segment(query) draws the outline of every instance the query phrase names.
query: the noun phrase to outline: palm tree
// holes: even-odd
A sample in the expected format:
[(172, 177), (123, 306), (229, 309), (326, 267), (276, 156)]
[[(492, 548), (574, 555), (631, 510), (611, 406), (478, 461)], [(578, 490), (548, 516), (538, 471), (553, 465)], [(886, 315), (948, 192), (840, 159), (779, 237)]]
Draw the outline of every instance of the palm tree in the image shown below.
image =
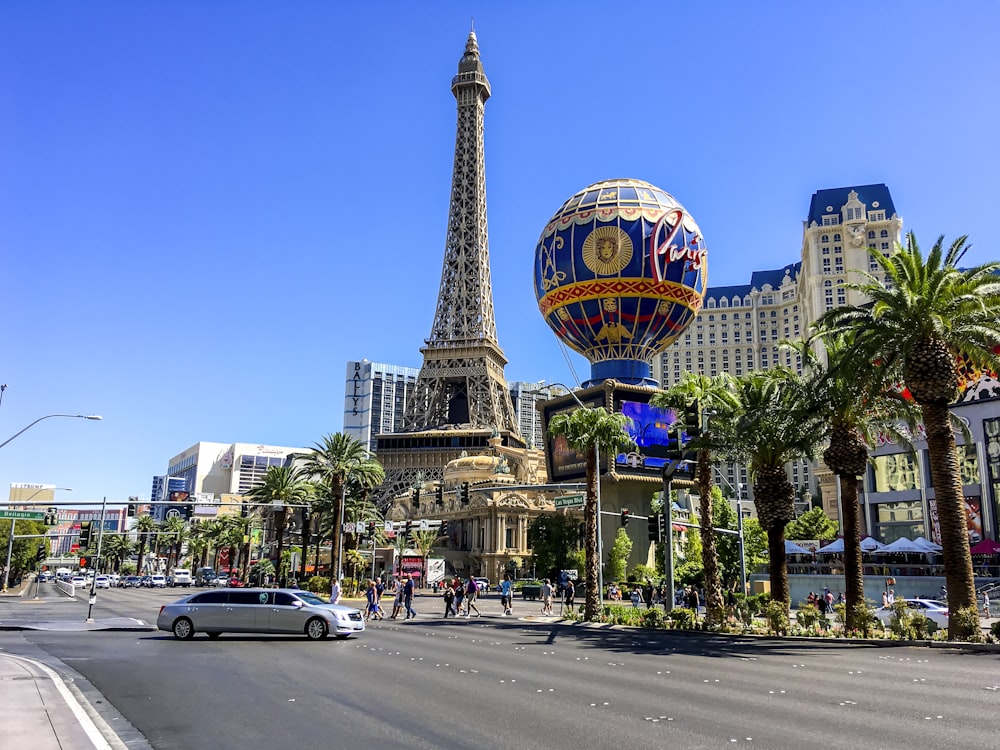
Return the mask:
[(342, 527), (340, 522), (343, 516), (345, 498), (348, 480), (350, 476), (360, 477), (373, 488), (385, 481), (384, 469), (371, 455), (363, 444), (345, 433), (326, 435), (309, 453), (300, 455), (305, 461), (302, 471), (311, 478), (326, 483), (330, 494), (320, 501), (329, 511), (334, 519), (332, 542), (333, 571), (335, 576), (342, 574), (342, 562), (340, 558)]
[(822, 421), (808, 411), (804, 380), (783, 367), (763, 372), (753, 373), (737, 380), (737, 393), (741, 409), (730, 422), (718, 425), (720, 441), (726, 444), (728, 457), (747, 463), (753, 489), (755, 506), (768, 538), (771, 597), (789, 607), (788, 577), (784, 544), (784, 528), (794, 517), (795, 489), (788, 478), (784, 465), (793, 460), (811, 458), (818, 448), (823, 435)]
[(973, 366), (1000, 373), (1000, 358), (996, 353), (1000, 340), (1000, 262), (991, 262), (964, 270), (957, 268), (968, 248), (966, 235), (958, 238), (945, 251), (941, 235), (925, 259), (912, 232), (889, 258), (874, 250), (868, 250), (886, 279), (861, 271), (865, 283), (848, 285), (873, 300), (870, 304), (834, 308), (819, 319), (817, 326), (833, 334), (854, 331), (852, 355), (864, 362), (879, 362), (898, 378), (920, 408), (925, 429), (931, 475), (941, 531), (949, 610), (949, 639), (964, 639), (977, 635), (979, 618), (954, 616), (977, 606), (956, 442), (948, 409), (958, 396), (958, 358), (963, 358)]
[(789, 345), (801, 357), (808, 380), (806, 389), (807, 409), (824, 421), (829, 444), (822, 454), (826, 465), (837, 478), (840, 490), (844, 545), (846, 616), (847, 629), (867, 632), (871, 624), (865, 615), (864, 576), (860, 543), (860, 506), (858, 502), (858, 482), (867, 465), (869, 450), (874, 446), (878, 432), (891, 435), (901, 442), (909, 442), (906, 433), (896, 428), (902, 421), (909, 425), (911, 435), (915, 429), (918, 416), (911, 402), (903, 399), (884, 368), (875, 368), (852, 357), (850, 351), (851, 335), (841, 333), (825, 338), (826, 365), (816, 356), (811, 338)]
[(699, 491), (699, 508), (707, 618), (708, 623), (721, 623), (725, 616), (725, 607), (721, 589), (712, 504), (713, 477), (712, 472), (713, 452), (720, 447), (713, 437), (712, 427), (716, 422), (729, 420), (739, 407), (734, 379), (725, 372), (714, 377), (688, 371), (676, 385), (653, 396), (649, 402), (655, 407), (680, 409), (697, 405), (698, 418), (704, 422), (705, 432), (689, 444), (697, 453), (697, 480)]
[(120, 572), (122, 562), (130, 556), (133, 550), (134, 546), (126, 534), (115, 534), (109, 536), (103, 541), (102, 552), (108, 560), (112, 562), (112, 567), (115, 572)]
[(225, 526), (223, 522), (217, 518), (215, 519), (201, 521), (194, 530), (194, 535), (203, 543), (201, 554), (201, 563), (199, 567), (207, 567), (209, 553), (214, 554), (212, 567), (214, 568), (220, 539), (225, 532)]
[(244, 548), (244, 540), (249, 538), (251, 519), (247, 517), (234, 515), (221, 516), (220, 521), (224, 527), (224, 531), (220, 534), (219, 541), (222, 548), (228, 549), (229, 554), (228, 558), (230, 571), (238, 567), (241, 571), (241, 579), (245, 579), (244, 560), (240, 553)]
[(610, 412), (603, 408), (580, 407), (571, 412), (554, 415), (547, 429), (552, 437), (564, 437), (569, 447), (586, 457), (586, 494), (584, 507), (586, 576), (584, 619), (590, 621), (597, 617), (599, 605), (598, 590), (599, 566), (597, 536), (598, 451), (605, 455), (612, 455), (623, 451), (636, 450), (637, 446), (625, 430), (629, 418), (623, 414)]
[(423, 531), (419, 530), (411, 531), (410, 536), (414, 549), (417, 550), (422, 560), (422, 584), (426, 581), (427, 569), (427, 560), (435, 544), (441, 537), (437, 529), (428, 529)]
[[(277, 555), (279, 579), (279, 585), (284, 585), (282, 561), (282, 555), (284, 539), (284, 531), (287, 524), (287, 504), (301, 504), (309, 497), (309, 486), (298, 469), (288, 466), (272, 466), (266, 472), (262, 483), (249, 491), (248, 495), (263, 505), (268, 506), (271, 510), (277, 541)], [(220, 535), (224, 534), (224, 528)]]
[[(185, 520), (178, 516), (171, 516), (160, 525), (160, 529), (163, 534), (163, 539), (167, 545), (168, 549), (167, 566), (167, 571), (171, 571), (173, 566), (180, 554), (181, 547), (187, 535), (187, 524)], [(176, 557), (173, 555), (176, 549)]]
[(143, 558), (148, 540), (149, 534), (155, 532), (157, 525), (155, 520), (149, 514), (144, 514), (136, 518), (135, 529), (138, 533), (138, 538), (139, 548), (136, 573), (142, 576), (143, 566)]

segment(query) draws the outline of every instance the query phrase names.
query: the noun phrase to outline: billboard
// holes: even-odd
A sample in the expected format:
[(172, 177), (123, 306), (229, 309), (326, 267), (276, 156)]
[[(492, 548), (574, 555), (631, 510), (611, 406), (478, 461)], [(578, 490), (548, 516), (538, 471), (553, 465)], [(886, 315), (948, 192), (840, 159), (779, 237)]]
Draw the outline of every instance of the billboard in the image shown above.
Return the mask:
[[(563, 436), (554, 437), (548, 434), (548, 427), (552, 419), (559, 414), (569, 414), (580, 407), (572, 397), (559, 397), (543, 404), (543, 422), (546, 432), (546, 456), (549, 480), (555, 482), (580, 480), (586, 476), (586, 456), (572, 449)], [(599, 408), (604, 406), (604, 394), (602, 389), (599, 393), (586, 398), (581, 398), (582, 403), (589, 408)], [(606, 464), (605, 456), (600, 458)]]

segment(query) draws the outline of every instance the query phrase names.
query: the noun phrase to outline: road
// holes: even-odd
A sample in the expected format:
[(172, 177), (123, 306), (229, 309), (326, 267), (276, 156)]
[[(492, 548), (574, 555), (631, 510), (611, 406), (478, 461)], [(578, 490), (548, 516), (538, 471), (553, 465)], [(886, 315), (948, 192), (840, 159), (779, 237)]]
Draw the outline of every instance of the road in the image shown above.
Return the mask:
[[(803, 748), (915, 748), (932, 747), (995, 748), (1000, 742), (992, 722), (1000, 703), (1000, 654), (906, 647), (748, 639), (625, 629), (613, 630), (504, 618), (495, 599), (485, 599), (483, 618), (442, 620), (437, 600), (419, 599), (417, 620), (374, 622), (360, 638), (314, 643), (303, 638), (226, 636), (181, 642), (160, 632), (0, 632), (0, 647), (12, 652), (43, 653), (81, 675), (157, 749), (227, 748), (546, 748)], [(159, 604), (181, 595), (177, 590), (100, 591), (94, 615), (135, 616), (153, 622)], [(0, 603), (0, 620), (33, 607), (65, 617), (85, 615), (86, 603), (42, 602)], [(534, 614), (536, 604), (518, 602), (519, 615)]]

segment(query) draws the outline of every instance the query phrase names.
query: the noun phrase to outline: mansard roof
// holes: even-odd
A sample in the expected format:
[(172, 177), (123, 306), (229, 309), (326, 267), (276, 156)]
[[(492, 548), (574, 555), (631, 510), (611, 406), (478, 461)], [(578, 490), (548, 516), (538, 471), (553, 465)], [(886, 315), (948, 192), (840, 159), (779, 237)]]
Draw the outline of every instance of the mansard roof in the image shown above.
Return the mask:
[(859, 201), (864, 204), (868, 210), (884, 210), (886, 218), (891, 218), (896, 212), (888, 187), (883, 183), (869, 185), (853, 186), (820, 190), (812, 195), (806, 226), (814, 224), (822, 225), (822, 216), (835, 213), (839, 214), (842, 208), (848, 201), (848, 196), (852, 190), (857, 192)]

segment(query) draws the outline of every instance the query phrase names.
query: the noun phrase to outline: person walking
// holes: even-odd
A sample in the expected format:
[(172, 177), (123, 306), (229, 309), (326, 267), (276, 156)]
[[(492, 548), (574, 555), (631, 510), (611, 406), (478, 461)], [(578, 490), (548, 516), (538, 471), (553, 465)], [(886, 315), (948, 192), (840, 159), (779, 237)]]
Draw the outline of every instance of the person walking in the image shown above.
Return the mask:
[(552, 615), (552, 587), (549, 579), (545, 579), (540, 591), (542, 599), (542, 615)]
[(331, 604), (339, 604), (342, 593), (340, 580), (336, 577), (334, 577), (331, 588), (330, 601)]
[(501, 584), (501, 603), (504, 616), (512, 615), (512, 602), (513, 586), (510, 574), (505, 574), (504, 579)]
[(572, 579), (568, 579), (564, 591), (564, 601), (566, 610), (572, 613), (575, 605), (575, 586)]
[(481, 616), (480, 611), (475, 603), (478, 596), (478, 585), (475, 579), (470, 574), (465, 589), (466, 612), (465, 616), (467, 620), (471, 615), (471, 611), (475, 610), (477, 618)]
[(403, 592), (403, 603), (406, 614), (406, 620), (416, 617), (417, 613), (413, 608), (412, 603), (414, 592), (414, 586), (413, 581), (410, 575), (406, 574), (404, 577), (404, 584), (402, 588)]
[(377, 597), (377, 593), (375, 581), (369, 579), (367, 583), (366, 594), (366, 611), (364, 617), (366, 621), (373, 619), (380, 619), (379, 614), (379, 607)]
[(385, 586), (380, 576), (375, 579), (376, 603), (376, 608), (379, 618), (384, 620), (386, 616), (384, 610), (381, 606), (381, 599), (385, 591)]
[(453, 614), (454, 614), (453, 605), (455, 597), (455, 592), (451, 585), (447, 583), (443, 587), (442, 595), (445, 606), (444, 618), (446, 618)]
[(393, 605), (393, 610), (390, 619), (397, 619), (397, 618), (402, 610), (403, 596), (403, 587), (400, 581), (394, 581), (395, 589), (395, 593)]
[(984, 591), (983, 594), (983, 610), (985, 618), (990, 618), (990, 600), (988, 592)]
[(464, 585), (460, 578), (457, 575), (453, 580), (451, 584), (455, 595), (455, 606), (456, 616), (460, 617), (464, 615), (464, 600), (465, 596)]

